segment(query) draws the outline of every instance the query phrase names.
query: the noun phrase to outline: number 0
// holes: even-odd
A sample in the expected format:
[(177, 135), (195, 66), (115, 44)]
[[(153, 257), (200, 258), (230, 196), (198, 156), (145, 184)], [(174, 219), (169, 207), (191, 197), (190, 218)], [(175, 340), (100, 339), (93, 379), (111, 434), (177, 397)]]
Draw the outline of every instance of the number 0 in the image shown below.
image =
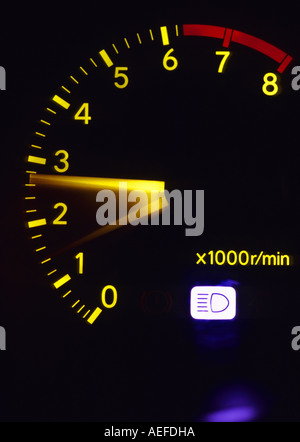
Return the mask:
[[(101, 298), (102, 303), (105, 308), (112, 308), (116, 305), (117, 301), (117, 291), (115, 287), (111, 285), (108, 285), (104, 287), (102, 291)], [(106, 294), (108, 290), (111, 290), (112, 292), (113, 298), (111, 303), (109, 305), (107, 302), (106, 298)]]

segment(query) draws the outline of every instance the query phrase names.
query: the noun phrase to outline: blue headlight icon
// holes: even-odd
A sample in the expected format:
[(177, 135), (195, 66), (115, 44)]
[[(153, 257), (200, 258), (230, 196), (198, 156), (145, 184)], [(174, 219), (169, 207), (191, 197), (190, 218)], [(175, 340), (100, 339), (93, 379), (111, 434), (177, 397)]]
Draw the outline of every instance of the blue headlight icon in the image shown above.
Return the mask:
[(201, 320), (232, 320), (236, 315), (236, 292), (233, 287), (215, 286), (195, 286), (191, 291), (190, 307), (191, 315), (194, 319)]

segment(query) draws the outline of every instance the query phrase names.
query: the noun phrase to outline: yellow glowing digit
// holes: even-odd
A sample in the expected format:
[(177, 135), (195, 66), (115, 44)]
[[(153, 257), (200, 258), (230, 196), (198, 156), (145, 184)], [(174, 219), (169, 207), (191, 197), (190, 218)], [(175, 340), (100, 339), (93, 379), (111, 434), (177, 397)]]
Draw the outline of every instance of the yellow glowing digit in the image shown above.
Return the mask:
[(264, 83), (262, 89), (263, 91), (266, 95), (271, 96), (276, 95), (279, 89), (277, 82), (278, 78), (276, 74), (272, 73), (266, 73), (263, 79), (264, 81)]
[(223, 73), (223, 71), (225, 64), (227, 60), (230, 55), (230, 51), (216, 51), (216, 55), (219, 55), (223, 57), (221, 61), (218, 69), (218, 73)]
[(165, 55), (163, 61), (163, 65), (166, 70), (170, 71), (175, 70), (178, 66), (178, 61), (175, 57), (170, 55), (170, 54), (174, 52), (174, 49), (170, 49)]
[(62, 155), (62, 158), (59, 159), (60, 163), (64, 164), (63, 165), (63, 167), (60, 167), (55, 165), (54, 168), (57, 172), (62, 173), (66, 172), (68, 170), (69, 166), (68, 160), (69, 156), (68, 152), (64, 150), (60, 150), (56, 152), (55, 155), (56, 156)]
[(65, 203), (59, 202), (61, 203), (57, 203), (54, 205), (54, 209), (58, 209), (60, 208), (62, 209), (59, 215), (54, 219), (53, 224), (56, 225), (66, 225), (67, 223), (67, 221), (62, 219), (65, 215), (67, 211), (67, 206)]
[(121, 78), (122, 83), (114, 82), (114, 83), (117, 88), (122, 89), (126, 88), (129, 82), (129, 79), (127, 75), (121, 72), (122, 71), (127, 71), (128, 69), (128, 67), (116, 67), (115, 72), (115, 77), (113, 78)]
[[(104, 287), (102, 291), (101, 298), (102, 303), (105, 308), (112, 308), (116, 305), (117, 301), (117, 291), (115, 287), (111, 285), (108, 285)], [(112, 292), (113, 298), (111, 303), (109, 305), (107, 302), (106, 298), (106, 294), (108, 290), (111, 290)]]
[(78, 272), (79, 274), (83, 274), (83, 252), (81, 252), (79, 253), (74, 257), (78, 260)]
[(91, 119), (91, 117), (89, 114), (89, 103), (83, 103), (82, 105), (76, 113), (74, 117), (75, 120), (79, 120), (84, 121), (84, 124), (87, 125)]

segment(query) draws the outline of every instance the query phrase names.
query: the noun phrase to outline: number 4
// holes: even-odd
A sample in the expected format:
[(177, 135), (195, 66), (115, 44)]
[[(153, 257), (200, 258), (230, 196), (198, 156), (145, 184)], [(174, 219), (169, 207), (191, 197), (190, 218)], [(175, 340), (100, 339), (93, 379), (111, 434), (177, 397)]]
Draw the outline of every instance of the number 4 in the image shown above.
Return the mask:
[(91, 117), (89, 114), (89, 103), (83, 103), (82, 105), (77, 112), (74, 117), (75, 120), (80, 120), (84, 121), (84, 124), (87, 125), (91, 119)]
[(218, 69), (218, 73), (223, 73), (224, 67), (225, 64), (227, 60), (230, 55), (230, 51), (216, 51), (216, 55), (224, 56), (223, 57), (221, 61)]

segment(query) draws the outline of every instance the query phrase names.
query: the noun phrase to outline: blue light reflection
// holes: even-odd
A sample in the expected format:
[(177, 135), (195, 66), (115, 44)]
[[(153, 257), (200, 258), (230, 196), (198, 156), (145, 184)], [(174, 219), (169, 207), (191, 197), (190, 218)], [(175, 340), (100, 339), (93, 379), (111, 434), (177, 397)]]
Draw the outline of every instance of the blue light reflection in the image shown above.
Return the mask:
[(220, 390), (213, 396), (211, 410), (203, 416), (199, 421), (206, 422), (248, 422), (255, 421), (261, 417), (263, 409), (263, 402), (261, 396), (252, 388), (245, 386), (231, 386)]

